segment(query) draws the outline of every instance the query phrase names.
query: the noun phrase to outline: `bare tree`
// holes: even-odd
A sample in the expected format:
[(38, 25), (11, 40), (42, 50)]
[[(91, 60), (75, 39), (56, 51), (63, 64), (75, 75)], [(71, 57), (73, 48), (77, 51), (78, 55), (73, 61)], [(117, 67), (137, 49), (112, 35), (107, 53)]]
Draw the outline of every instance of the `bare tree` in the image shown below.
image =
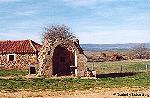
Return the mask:
[(48, 26), (44, 28), (45, 31), (42, 35), (42, 42), (43, 44), (46, 39), (48, 42), (55, 42), (57, 40), (67, 39), (76, 38), (72, 32), (71, 32), (70, 28), (64, 25), (50, 25), (52, 26)]
[(144, 59), (148, 51), (148, 50), (145, 45), (146, 44), (139, 44), (139, 45), (133, 48), (133, 52), (137, 54), (135, 55), (137, 55), (139, 59)]

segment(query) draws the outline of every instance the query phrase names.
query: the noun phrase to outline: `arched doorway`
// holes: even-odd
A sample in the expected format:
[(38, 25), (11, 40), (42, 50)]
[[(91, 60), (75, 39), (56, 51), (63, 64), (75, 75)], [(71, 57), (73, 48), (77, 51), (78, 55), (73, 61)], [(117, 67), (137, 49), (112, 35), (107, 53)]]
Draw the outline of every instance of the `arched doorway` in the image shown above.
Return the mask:
[(69, 75), (71, 74), (71, 71), (70, 66), (74, 66), (75, 64), (75, 59), (74, 61), (75, 57), (74, 59), (74, 53), (71, 52), (73, 51), (68, 51), (68, 49), (66, 47), (59, 45), (54, 49), (53, 60), (53, 75), (56, 75), (57, 73), (58, 76)]

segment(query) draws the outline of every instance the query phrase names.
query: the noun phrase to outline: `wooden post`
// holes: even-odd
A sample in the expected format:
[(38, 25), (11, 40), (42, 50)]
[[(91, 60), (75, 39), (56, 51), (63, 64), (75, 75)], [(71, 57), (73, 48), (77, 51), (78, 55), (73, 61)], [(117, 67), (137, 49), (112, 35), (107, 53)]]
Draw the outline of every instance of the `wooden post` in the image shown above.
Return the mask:
[(92, 54), (92, 58), (93, 56), (92, 61), (93, 61), (92, 68), (92, 72), (94, 69), (94, 54)]
[(92, 70), (94, 70), (94, 61), (93, 59)]

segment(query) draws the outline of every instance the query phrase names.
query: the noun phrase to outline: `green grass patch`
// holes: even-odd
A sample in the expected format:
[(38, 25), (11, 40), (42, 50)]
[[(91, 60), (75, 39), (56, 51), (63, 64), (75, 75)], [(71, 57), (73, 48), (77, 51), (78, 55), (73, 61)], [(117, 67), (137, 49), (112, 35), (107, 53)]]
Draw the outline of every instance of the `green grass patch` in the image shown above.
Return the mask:
[(28, 71), (26, 70), (0, 70), (0, 76), (4, 76), (2, 77), (9, 76), (20, 76), (20, 75), (24, 76), (28, 74)]
[[(104, 88), (123, 87), (136, 87), (134, 86), (141, 87), (150, 87), (150, 62), (148, 61), (122, 61), (118, 62), (98, 62), (94, 63), (94, 68), (97, 72), (99, 74), (119, 73), (120, 73), (120, 67), (122, 64), (122, 73), (134, 72), (138, 73), (132, 76), (120, 77), (112, 78), (108, 77), (104, 78), (92, 79), (72, 78), (65, 78), (59, 79), (61, 78), (56, 79), (48, 78), (42, 78), (42, 77), (31, 79), (27, 79), (19, 76), (23, 76), (28, 74), (28, 71), (14, 70), (6, 71), (8, 70), (0, 70), (0, 76), (4, 76), (2, 77), (9, 76), (17, 76), (17, 77), (9, 79), (0, 78), (0, 91), (4, 90), (7, 91), (29, 90), (34, 90), (32, 91), (39, 90), (50, 90), (54, 91), (73, 90), (87, 90), (91, 88), (104, 87)], [(145, 68), (146, 63), (148, 66), (148, 70), (146, 71), (142, 71), (146, 69)], [(88, 63), (88, 67), (92, 68), (92, 63)]]
[(12, 91), (23, 90), (21, 89), (28, 90), (50, 90), (55, 91), (72, 90), (87, 90), (91, 88), (104, 87), (108, 88), (117, 87), (136, 87), (134, 86), (141, 87), (149, 87), (150, 85), (150, 72), (146, 72), (148, 73), (139, 73), (134, 76), (123, 77), (111, 78), (106, 78), (90, 79), (72, 78), (53, 79), (49, 78), (40, 78), (28, 79), (20, 77), (17, 77), (13, 79), (0, 79), (0, 90)]
[[(92, 65), (93, 67), (93, 69), (97, 71), (98, 74), (107, 73), (113, 73), (128, 72), (141, 72), (146, 70), (146, 66), (144, 65), (148, 65), (148, 66), (147, 70), (150, 71), (150, 61), (141, 61), (143, 60), (139, 61), (141, 60), (135, 61), (137, 60), (133, 61), (135, 60), (131, 61), (123, 61), (107, 62), (93, 62), (95, 63), (91, 62), (87, 62), (89, 63), (87, 64), (90, 69), (92, 69)], [(121, 71), (121, 67), (122, 65), (122, 69)], [(94, 67), (93, 65), (94, 63)]]

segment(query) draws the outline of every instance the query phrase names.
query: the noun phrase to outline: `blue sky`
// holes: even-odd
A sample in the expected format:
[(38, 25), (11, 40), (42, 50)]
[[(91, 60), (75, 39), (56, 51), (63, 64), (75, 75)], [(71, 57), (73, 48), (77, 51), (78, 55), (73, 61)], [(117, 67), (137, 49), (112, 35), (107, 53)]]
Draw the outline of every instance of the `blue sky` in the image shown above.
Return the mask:
[(98, 44), (131, 43), (141, 43), (146, 42), (146, 43), (150, 42), (150, 0), (0, 0), (0, 40), (10, 40), (31, 39), (39, 43), (41, 38), (41, 34), (44, 30), (43, 27), (53, 24), (64, 24), (70, 27), (75, 34), (79, 39), (81, 43), (94, 43)]

